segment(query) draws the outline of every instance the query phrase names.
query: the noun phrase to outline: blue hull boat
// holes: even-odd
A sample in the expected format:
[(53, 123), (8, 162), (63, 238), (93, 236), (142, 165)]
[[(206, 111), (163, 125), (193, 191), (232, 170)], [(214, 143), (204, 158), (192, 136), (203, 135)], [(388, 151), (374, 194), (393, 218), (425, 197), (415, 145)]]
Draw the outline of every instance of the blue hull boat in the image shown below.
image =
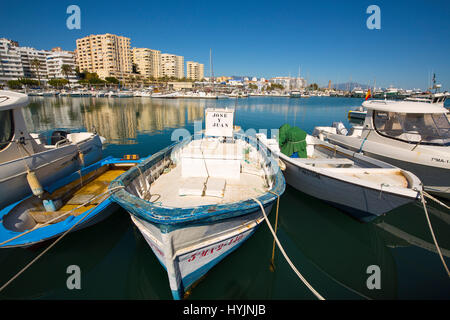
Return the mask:
[(111, 183), (110, 188), (125, 186), (113, 194), (110, 199), (119, 204), (130, 213), (131, 219), (141, 233), (161, 264), (167, 272), (170, 287), (174, 299), (181, 299), (185, 297), (194, 283), (207, 273), (210, 269), (245, 242), (265, 219), (264, 215), (255, 199), (262, 203), (265, 211), (268, 215), (274, 202), (285, 190), (285, 181), (276, 161), (256, 139), (234, 132), (233, 137), (226, 139), (214, 138), (186, 139), (162, 150), (122, 175)]
[[(67, 231), (74, 226), (71, 232), (93, 225), (107, 218), (114, 210), (115, 203), (111, 202), (107, 191), (111, 181), (141, 161), (142, 160), (124, 160), (112, 157), (108, 157), (64, 178), (57, 181), (46, 188), (42, 198), (33, 195), (6, 207), (0, 211), (0, 248), (23, 247), (28, 247), (56, 237)], [(4, 242), (15, 237), (13, 241)]]

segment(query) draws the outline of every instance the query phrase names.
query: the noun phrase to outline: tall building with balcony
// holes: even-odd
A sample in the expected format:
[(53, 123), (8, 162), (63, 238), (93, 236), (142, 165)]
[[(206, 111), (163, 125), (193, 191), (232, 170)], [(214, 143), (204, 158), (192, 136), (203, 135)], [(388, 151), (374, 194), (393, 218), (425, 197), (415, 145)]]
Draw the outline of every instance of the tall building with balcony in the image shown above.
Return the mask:
[(279, 84), (283, 86), (285, 90), (298, 90), (306, 87), (306, 80), (303, 78), (299, 77), (295, 78), (291, 77), (275, 77), (270, 79), (271, 84), (272, 83)]
[(161, 52), (157, 50), (154, 50), (146, 48), (132, 48), (132, 60), (134, 65), (136, 66), (137, 72), (146, 78), (151, 78), (149, 77), (157, 78), (161, 77)]
[[(45, 50), (38, 50), (34, 48), (30, 47), (18, 47), (18, 51), (20, 55), (24, 76), (25, 78), (29, 78), (37, 80), (46, 81), (48, 77), (47, 70), (47, 58), (52, 52)], [(34, 61), (38, 61), (38, 64), (35, 64)]]
[[(48, 78), (50, 79), (55, 78), (62, 78), (67, 79), (71, 82), (76, 82), (77, 80), (75, 69), (76, 69), (75, 55), (74, 52), (61, 50), (55, 50), (55, 47), (47, 57), (46, 61)], [(66, 76), (62, 70), (63, 65), (69, 65), (71, 70)]]
[(0, 81), (5, 82), (11, 80), (15, 80), (24, 76), (23, 69), (20, 56), (20, 52), (18, 50), (18, 43), (14, 41), (4, 38), (0, 38)]
[(174, 77), (179, 79), (184, 78), (184, 57), (166, 53), (162, 54), (161, 55), (161, 76)]
[(120, 79), (125, 78), (132, 73), (132, 53), (130, 45), (130, 38), (115, 35), (107, 33), (108, 34), (96, 35), (90, 35), (76, 40), (76, 57), (77, 65), (80, 71), (96, 72), (100, 78), (115, 77)]
[(203, 79), (204, 77), (204, 64), (202, 64), (192, 61), (187, 61), (186, 64), (186, 77), (193, 80), (198, 81)]

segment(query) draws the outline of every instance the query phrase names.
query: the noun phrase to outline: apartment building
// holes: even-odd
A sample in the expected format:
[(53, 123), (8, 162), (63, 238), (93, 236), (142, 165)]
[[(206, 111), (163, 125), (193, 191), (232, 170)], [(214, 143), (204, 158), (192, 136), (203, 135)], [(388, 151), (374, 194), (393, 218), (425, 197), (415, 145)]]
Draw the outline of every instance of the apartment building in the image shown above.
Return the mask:
[(275, 77), (270, 79), (271, 84), (272, 83), (279, 84), (283, 86), (285, 90), (298, 90), (307, 86), (306, 81), (304, 78), (300, 77), (295, 78), (291, 77)]
[[(65, 51), (58, 47), (59, 48), (53, 48), (51, 53), (47, 57), (46, 63), (47, 67), (47, 74), (49, 79), (54, 78), (62, 78), (67, 79), (71, 82), (75, 82), (79, 79), (77, 79), (75, 70), (76, 68), (75, 53), (70, 51)], [(62, 68), (63, 65), (67, 65), (71, 67), (71, 72), (67, 75), (63, 73)]]
[(184, 57), (166, 53), (162, 54), (161, 55), (161, 76), (174, 77), (179, 79), (184, 78)]
[(146, 78), (151, 78), (149, 77), (157, 78), (161, 77), (161, 52), (157, 50), (154, 50), (146, 48), (132, 48), (132, 60), (134, 65), (136, 66), (137, 72)]
[[(29, 78), (37, 80), (47, 80), (48, 76), (47, 71), (47, 58), (52, 52), (45, 50), (38, 50), (34, 48), (30, 47), (18, 47), (18, 51), (20, 55), (24, 76), (25, 78)], [(36, 65), (32, 62), (36, 60), (40, 63)]]
[(107, 33), (108, 34), (96, 35), (92, 35), (76, 40), (76, 60), (80, 71), (86, 70), (89, 72), (96, 72), (100, 78), (115, 77), (120, 79), (125, 78), (132, 73), (132, 53), (130, 45), (130, 38), (115, 35)]
[(202, 80), (204, 77), (204, 64), (202, 64), (192, 61), (187, 61), (186, 64), (186, 77), (193, 80), (198, 81)]
[(15, 80), (24, 76), (23, 69), (21, 61), (20, 54), (18, 50), (18, 43), (14, 41), (4, 38), (0, 38), (0, 81), (5, 82), (11, 80)]

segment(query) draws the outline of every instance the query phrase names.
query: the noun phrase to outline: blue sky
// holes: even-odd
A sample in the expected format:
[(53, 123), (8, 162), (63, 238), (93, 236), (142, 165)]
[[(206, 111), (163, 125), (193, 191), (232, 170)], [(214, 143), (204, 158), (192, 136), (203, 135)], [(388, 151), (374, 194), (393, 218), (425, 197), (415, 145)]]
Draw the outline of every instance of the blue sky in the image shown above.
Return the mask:
[[(376, 0), (366, 1), (232, 1), (104, 1), (26, 1), (3, 1), (0, 13), (0, 36), (19, 41), (19, 45), (45, 49), (60, 46), (64, 49), (74, 50), (76, 39), (91, 34), (111, 33), (130, 37), (132, 47), (146, 47), (184, 56), (186, 60), (198, 61), (205, 64), (205, 76), (209, 75), (209, 48), (213, 48), (214, 75), (249, 75), (262, 77), (297, 75), (300, 65), (302, 77), (325, 86), (329, 81), (340, 83), (351, 80), (364, 84), (376, 82), (377, 86), (386, 87), (392, 85), (405, 88), (427, 88), (431, 72), (435, 72), (438, 80), (445, 89), (450, 90), (450, 1), (380, 1)], [(73, 3), (81, 8), (81, 30), (70, 30), (66, 27), (67, 7)], [(370, 30), (366, 27), (367, 7), (374, 4), (381, 8), (381, 30)]]

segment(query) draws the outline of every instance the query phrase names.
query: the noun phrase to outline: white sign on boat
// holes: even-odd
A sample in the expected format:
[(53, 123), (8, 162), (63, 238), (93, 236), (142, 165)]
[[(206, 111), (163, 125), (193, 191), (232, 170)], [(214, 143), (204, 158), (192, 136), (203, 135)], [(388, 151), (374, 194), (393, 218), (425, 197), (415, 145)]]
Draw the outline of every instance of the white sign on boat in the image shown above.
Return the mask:
[(233, 137), (233, 127), (234, 113), (234, 109), (226, 109), (208, 108), (205, 112), (205, 125), (206, 129), (205, 132), (206, 136), (212, 136)]

